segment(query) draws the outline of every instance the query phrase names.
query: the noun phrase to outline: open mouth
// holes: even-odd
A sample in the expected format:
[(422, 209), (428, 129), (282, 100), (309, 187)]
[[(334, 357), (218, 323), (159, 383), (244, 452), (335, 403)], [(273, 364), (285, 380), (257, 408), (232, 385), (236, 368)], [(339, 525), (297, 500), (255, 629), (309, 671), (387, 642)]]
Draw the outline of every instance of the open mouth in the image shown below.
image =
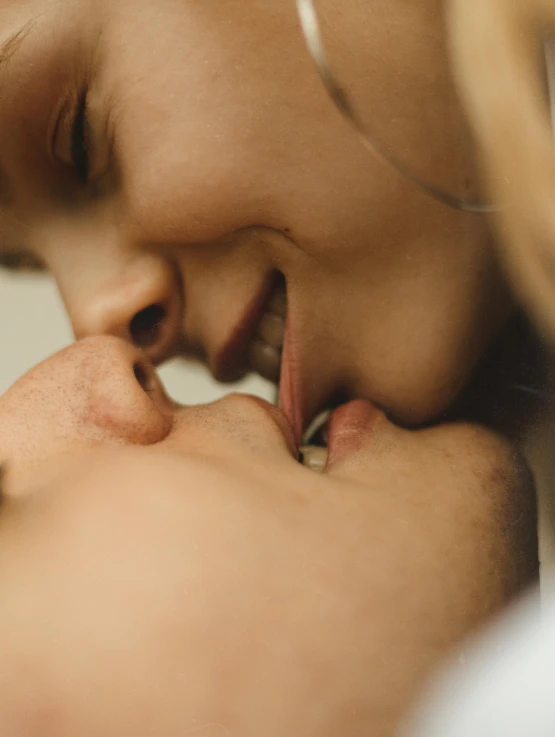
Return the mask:
[(293, 429), (300, 444), (299, 462), (317, 472), (323, 472), (326, 465), (328, 453), (327, 442), (326, 422), (332, 412), (332, 408), (321, 413), (312, 421), (304, 433), (304, 420), (300, 404), (298, 383), (291, 373), (291, 356), (286, 356), (284, 348), (287, 334), (287, 295), (285, 277), (278, 273), (248, 349), (248, 359), (249, 367), (264, 378), (279, 385), (279, 403)]
[(327, 464), (328, 456), (328, 421), (332, 413), (331, 409), (319, 414), (313, 421), (305, 433), (303, 439), (303, 443), (299, 449), (299, 462), (303, 465), (318, 473), (323, 473)]
[(287, 311), (287, 301), (285, 280), (282, 274), (277, 274), (271, 294), (265, 306), (263, 314), (256, 328), (255, 333), (248, 348), (248, 361), (250, 368), (264, 378), (277, 385), (280, 379), (282, 356), (285, 334)]

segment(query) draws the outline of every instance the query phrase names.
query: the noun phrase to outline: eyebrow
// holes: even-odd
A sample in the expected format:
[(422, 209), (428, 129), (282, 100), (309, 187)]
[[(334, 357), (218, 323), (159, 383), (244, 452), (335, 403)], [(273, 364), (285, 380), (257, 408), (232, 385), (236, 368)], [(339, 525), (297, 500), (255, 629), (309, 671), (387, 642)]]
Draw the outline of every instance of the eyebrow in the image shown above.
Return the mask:
[(0, 47), (0, 72), (10, 62), (12, 58), (17, 52), (28, 35), (35, 21), (31, 20), (18, 30), (8, 37)]

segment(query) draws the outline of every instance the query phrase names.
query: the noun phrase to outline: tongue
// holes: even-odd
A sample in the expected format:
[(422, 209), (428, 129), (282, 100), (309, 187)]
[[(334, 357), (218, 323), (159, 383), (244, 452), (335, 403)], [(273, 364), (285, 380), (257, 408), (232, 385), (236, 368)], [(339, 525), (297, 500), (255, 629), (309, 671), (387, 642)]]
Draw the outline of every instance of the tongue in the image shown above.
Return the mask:
[(294, 379), (290, 332), (287, 321), (286, 323), (282, 356), (280, 381), (279, 388), (279, 406), (287, 418), (292, 428), (298, 443), (302, 442), (303, 423), (298, 386)]

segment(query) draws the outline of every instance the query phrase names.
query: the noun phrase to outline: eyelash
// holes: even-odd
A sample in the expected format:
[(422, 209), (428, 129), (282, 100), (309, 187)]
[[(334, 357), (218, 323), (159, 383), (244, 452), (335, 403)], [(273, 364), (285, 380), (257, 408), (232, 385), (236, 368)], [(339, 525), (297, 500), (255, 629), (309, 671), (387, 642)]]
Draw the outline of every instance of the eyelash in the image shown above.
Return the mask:
[(75, 109), (71, 130), (71, 160), (76, 173), (81, 183), (84, 185), (88, 184), (89, 178), (89, 165), (91, 141), (90, 140), (90, 131), (87, 118), (87, 94), (85, 91), (81, 96)]

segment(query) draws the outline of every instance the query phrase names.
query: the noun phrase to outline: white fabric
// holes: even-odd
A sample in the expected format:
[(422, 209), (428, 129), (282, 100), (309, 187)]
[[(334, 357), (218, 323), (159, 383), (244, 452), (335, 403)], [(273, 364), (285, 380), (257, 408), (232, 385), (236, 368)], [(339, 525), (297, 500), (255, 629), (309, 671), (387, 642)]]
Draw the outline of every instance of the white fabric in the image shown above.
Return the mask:
[(555, 737), (555, 591), (552, 583), (542, 595), (541, 617), (537, 595), (518, 607), (479, 640), (465, 664), (458, 663), (439, 677), (426, 703), (406, 733), (407, 737)]

